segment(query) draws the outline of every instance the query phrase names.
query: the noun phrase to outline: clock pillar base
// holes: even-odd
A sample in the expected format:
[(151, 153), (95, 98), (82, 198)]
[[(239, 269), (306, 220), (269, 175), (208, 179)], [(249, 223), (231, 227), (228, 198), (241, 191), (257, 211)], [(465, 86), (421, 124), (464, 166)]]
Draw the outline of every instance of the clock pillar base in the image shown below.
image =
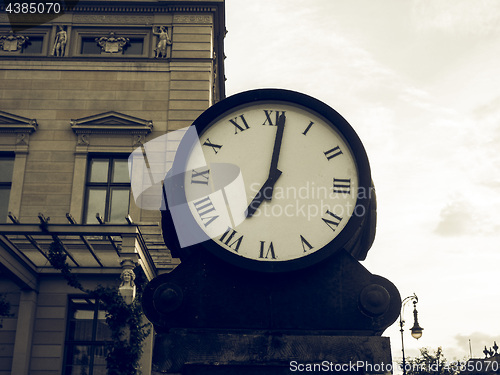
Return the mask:
[(280, 274), (265, 274), (230, 267), (207, 252), (196, 253), (171, 272), (157, 277), (146, 286), (143, 293), (143, 307), (147, 317), (153, 324), (157, 333), (153, 358), (154, 374), (199, 375), (276, 375), (306, 372), (305, 366), (333, 366), (333, 371), (321, 373), (350, 374), (374, 374), (391, 373), (390, 339), (378, 336), (398, 318), (401, 305), (400, 295), (395, 286), (388, 280), (372, 274), (343, 249), (322, 262), (303, 270)]
[(401, 300), (398, 290), (388, 279), (372, 274), (347, 252), (342, 250), (323, 261), (305, 269), (287, 273), (267, 274), (231, 267), (206, 251), (194, 254), (171, 272), (157, 277), (146, 286), (143, 293), (143, 309), (157, 332), (165, 332), (171, 329), (198, 329), (268, 331), (288, 333), (295, 332), (325, 332), (329, 335), (360, 336), (379, 336), (396, 320), (400, 313)]
[(309, 372), (319, 372), (327, 374), (372, 374), (391, 373), (392, 363), (389, 338), (376, 336), (337, 336), (306, 334), (281, 334), (277, 332), (249, 332), (174, 329), (167, 333), (162, 333), (157, 336), (153, 358), (154, 367), (153, 375), (169, 374), (196, 375), (276, 375)]

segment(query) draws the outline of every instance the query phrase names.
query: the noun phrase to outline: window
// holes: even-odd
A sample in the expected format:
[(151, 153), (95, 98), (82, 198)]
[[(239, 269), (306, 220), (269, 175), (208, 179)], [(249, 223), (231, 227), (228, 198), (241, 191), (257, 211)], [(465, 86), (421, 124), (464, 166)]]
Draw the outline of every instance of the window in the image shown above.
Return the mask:
[[(144, 38), (129, 38), (128, 42), (123, 48), (123, 52), (117, 53), (117, 55), (133, 55), (142, 56), (144, 51)], [(82, 37), (81, 42), (81, 49), (80, 53), (88, 55), (99, 55), (103, 54), (103, 51), (96, 41), (96, 37)]]
[(128, 159), (124, 157), (108, 157), (96, 156), (90, 158), (88, 168), (86, 188), (86, 203), (84, 215), (85, 223), (97, 223), (96, 215), (98, 212), (105, 222), (118, 223), (125, 223), (129, 210), (130, 182), (128, 168)]
[(14, 165), (14, 156), (0, 156), (0, 223), (6, 223), (9, 207), (10, 189), (11, 191), (13, 169)]
[(99, 55), (101, 52), (101, 48), (97, 43), (95, 39), (95, 37), (84, 37), (82, 38), (81, 47), (81, 54), (94, 54)]
[(151, 26), (142, 28), (130, 27), (117, 27), (112, 29), (99, 27), (86, 27), (74, 26), (72, 29), (72, 37), (75, 55), (90, 58), (151, 58), (154, 52), (151, 46), (151, 33), (152, 31)]
[(143, 48), (144, 40), (141, 38), (130, 38), (129, 41), (128, 45), (125, 47), (124, 51), (124, 55), (142, 55), (143, 53)]
[(0, 55), (13, 55), (17, 54), (36, 55), (45, 55), (47, 51), (46, 41), (48, 40), (47, 36), (50, 31), (50, 29), (46, 27), (29, 27), (30, 31), (26, 30), (14, 33), (10, 30), (0, 27)]
[(66, 338), (64, 375), (106, 375), (106, 342), (110, 342), (111, 332), (105, 321), (105, 312), (98, 300), (81, 297), (72, 297), (69, 302), (68, 311), (68, 321)]
[(43, 36), (29, 36), (29, 41), (24, 45), (23, 49), (23, 53), (26, 54), (41, 54), (42, 52), (43, 44), (43, 40), (44, 40)]

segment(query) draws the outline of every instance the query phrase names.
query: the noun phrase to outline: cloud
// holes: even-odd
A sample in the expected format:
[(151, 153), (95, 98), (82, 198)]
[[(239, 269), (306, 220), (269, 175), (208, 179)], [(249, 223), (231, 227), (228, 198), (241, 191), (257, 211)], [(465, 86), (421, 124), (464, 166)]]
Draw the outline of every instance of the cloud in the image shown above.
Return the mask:
[(493, 236), (497, 236), (500, 228), (498, 213), (500, 209), (498, 194), (494, 194), (489, 187), (482, 187), (480, 184), (462, 189), (463, 193), (468, 193), (469, 198), (465, 199), (460, 192), (455, 194), (455, 197), (442, 208), (439, 214), (439, 220), (434, 229), (434, 234), (445, 237), (470, 236), (476, 237)]
[(430, 114), (434, 116), (447, 116), (455, 114), (455, 112), (452, 108), (445, 107), (440, 104), (435, 102), (435, 99), (431, 93), (421, 88), (418, 88), (414, 86), (407, 86), (403, 87), (398, 97), (403, 101), (408, 103), (420, 110), (424, 110)]
[(448, 203), (441, 211), (440, 216), (440, 221), (434, 231), (437, 234), (443, 236), (459, 236), (467, 233), (470, 231), (469, 224), (475, 220), (469, 216), (472, 211), (472, 207), (469, 203), (461, 199)]
[(474, 109), (474, 114), (480, 119), (488, 118), (490, 116), (494, 116), (496, 120), (500, 119), (500, 96), (497, 96), (486, 103), (478, 106)]
[(450, 33), (466, 35), (486, 35), (490, 33), (500, 31), (500, 8), (498, 4), (498, 0), (478, 0), (474, 1), (466, 0), (413, 0), (412, 18), (415, 25), (422, 31), (434, 31), (438, 30)]
[[(226, 50), (230, 52), (226, 61), (226, 67), (228, 79), (228, 92), (236, 92), (257, 87), (276, 87), (289, 88), (309, 94), (329, 103), (364, 99), (378, 101), (383, 96), (387, 97), (387, 91), (392, 91), (389, 95), (395, 96), (400, 86), (399, 78), (393, 71), (377, 61), (375, 57), (363, 47), (354, 36), (346, 34), (336, 20), (331, 1), (312, 7), (290, 6), (289, 2), (268, 2), (263, 10), (255, 6), (244, 6), (244, 19), (254, 19), (252, 23), (244, 23), (245, 27), (237, 28), (233, 31), (228, 20), (229, 32), (226, 39)], [(380, 94), (380, 87), (384, 87), (385, 93)]]

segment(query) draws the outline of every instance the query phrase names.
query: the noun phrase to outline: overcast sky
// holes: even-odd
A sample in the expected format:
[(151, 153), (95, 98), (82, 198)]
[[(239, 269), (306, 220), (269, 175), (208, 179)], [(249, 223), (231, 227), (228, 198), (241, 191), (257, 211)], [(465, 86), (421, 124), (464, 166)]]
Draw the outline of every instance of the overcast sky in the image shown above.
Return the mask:
[[(330, 105), (346, 118), (357, 132), (367, 149), (378, 199), (378, 223), (375, 243), (363, 264), (371, 272), (387, 278), (397, 286), (403, 298), (415, 292), (419, 298), (419, 321), (425, 332), (418, 342), (405, 332), (405, 348), (410, 356), (415, 356), (421, 347), (436, 348), (441, 345), (448, 360), (461, 359), (469, 355), (468, 340), (472, 341), (473, 357), (483, 357), (482, 349), (500, 341), (498, 270), (500, 263), (500, 48), (500, 1), (495, 0), (273, 0), (226, 0), (226, 22), (228, 33), (225, 41), (227, 88), (228, 95), (255, 88), (273, 87), (290, 89), (311, 95)], [(384, 333), (391, 337), (393, 359), (401, 359), (399, 328), (396, 323)], [(407, 330), (413, 323), (410, 305), (405, 314)]]

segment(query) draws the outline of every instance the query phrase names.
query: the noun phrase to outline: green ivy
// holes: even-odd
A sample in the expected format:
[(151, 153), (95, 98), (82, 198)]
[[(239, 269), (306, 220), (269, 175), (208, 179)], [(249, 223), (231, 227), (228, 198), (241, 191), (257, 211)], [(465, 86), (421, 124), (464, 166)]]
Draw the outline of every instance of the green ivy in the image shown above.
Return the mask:
[(4, 295), (0, 294), (0, 317), (7, 317), (11, 316), (10, 311), (10, 303), (6, 300)]
[(54, 268), (60, 270), (69, 285), (86, 293), (92, 298), (100, 300), (106, 312), (106, 322), (110, 328), (112, 341), (108, 343), (108, 351), (106, 359), (108, 375), (135, 375), (140, 374), (139, 363), (142, 353), (142, 343), (150, 332), (150, 323), (143, 324), (143, 314), (140, 302), (141, 298), (142, 288), (146, 281), (142, 271), (139, 266), (136, 270), (136, 298), (129, 306), (121, 296), (117, 287), (105, 287), (100, 285), (94, 290), (85, 289), (71, 270), (67, 262), (67, 256), (62, 246), (57, 240), (50, 244), (48, 256), (49, 261)]
[(67, 284), (84, 292), (87, 292), (80, 283), (75, 275), (71, 273), (71, 269), (67, 263), (67, 255), (64, 251), (63, 247), (59, 241), (54, 241), (49, 245), (48, 259), (52, 266), (56, 269), (60, 270), (62, 274), (67, 281)]
[(6, 317), (10, 317), (14, 315), (10, 313), (10, 307), (11, 309), (10, 303), (6, 300), (4, 295), (2, 294), (0, 294), (0, 328), (4, 327), (3, 326), (3, 318)]

